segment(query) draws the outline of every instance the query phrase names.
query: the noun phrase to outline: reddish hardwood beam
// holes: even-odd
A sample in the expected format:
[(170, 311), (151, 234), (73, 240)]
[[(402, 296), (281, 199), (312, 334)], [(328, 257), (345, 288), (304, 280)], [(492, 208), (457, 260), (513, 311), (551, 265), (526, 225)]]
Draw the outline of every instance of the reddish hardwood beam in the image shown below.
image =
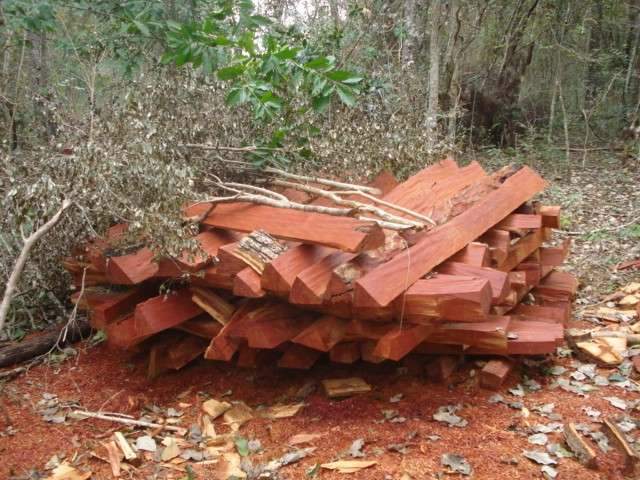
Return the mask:
[(450, 221), (426, 233), (419, 242), (358, 280), (355, 285), (354, 302), (355, 306), (386, 306), (402, 293), (407, 286), (412, 284), (439, 264), (484, 233), (491, 225), (495, 225), (512, 211), (544, 188), (545, 184), (544, 180), (526, 166), (505, 180), (493, 191)]

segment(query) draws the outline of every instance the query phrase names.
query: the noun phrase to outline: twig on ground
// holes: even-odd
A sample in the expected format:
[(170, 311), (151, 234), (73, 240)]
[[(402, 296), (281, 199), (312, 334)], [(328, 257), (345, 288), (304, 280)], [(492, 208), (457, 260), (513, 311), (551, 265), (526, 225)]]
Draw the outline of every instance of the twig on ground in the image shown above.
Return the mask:
[(109, 415), (98, 412), (93, 412), (81, 410), (73, 411), (74, 415), (97, 419), (130, 425), (138, 426), (148, 428), (158, 428), (179, 433), (177, 434), (183, 435), (187, 432), (186, 428), (171, 425), (167, 425), (139, 420), (130, 419), (117, 416)]

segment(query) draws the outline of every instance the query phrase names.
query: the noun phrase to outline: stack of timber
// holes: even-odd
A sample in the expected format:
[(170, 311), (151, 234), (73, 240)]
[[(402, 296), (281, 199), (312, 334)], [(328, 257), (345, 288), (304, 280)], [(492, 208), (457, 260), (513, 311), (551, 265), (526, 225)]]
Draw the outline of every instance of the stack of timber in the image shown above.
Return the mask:
[[(156, 258), (150, 249), (142, 247), (122, 254), (116, 247), (127, 225), (114, 225), (102, 238), (93, 239), (76, 248), (64, 263), (76, 286), (75, 303), (88, 311), (92, 327), (106, 331), (109, 344), (119, 348), (149, 352), (149, 375), (180, 368), (198, 357), (253, 366), (268, 360), (286, 368), (309, 368), (324, 355), (339, 363), (397, 361), (411, 353), (436, 355), (489, 355), (503, 357), (551, 354), (561, 342), (578, 284), (572, 275), (557, 269), (568, 256), (569, 243), (550, 244), (552, 229), (559, 228), (560, 208), (540, 205), (533, 198), (545, 188), (545, 181), (528, 167), (507, 167), (488, 175), (478, 163), (462, 167), (450, 157), (424, 169), (400, 184), (388, 171), (379, 175), (363, 192), (349, 192), (347, 199), (382, 208), (414, 226), (397, 228), (383, 215), (376, 217), (376, 209), (366, 211), (370, 218), (320, 213), (317, 208), (289, 208), (234, 200), (211, 204), (198, 203), (185, 208), (185, 218), (198, 218), (200, 233), (195, 237), (200, 249), (175, 258)], [(318, 184), (281, 182), (278, 197), (300, 205), (333, 207), (331, 195), (314, 196)]]

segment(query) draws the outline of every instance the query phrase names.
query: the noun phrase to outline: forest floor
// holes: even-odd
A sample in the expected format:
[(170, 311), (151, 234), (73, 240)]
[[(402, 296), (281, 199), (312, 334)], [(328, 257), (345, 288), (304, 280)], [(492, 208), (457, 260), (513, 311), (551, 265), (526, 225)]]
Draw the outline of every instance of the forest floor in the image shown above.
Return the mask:
[[(599, 420), (609, 416), (622, 421), (631, 439), (640, 443), (639, 385), (627, 370), (593, 368), (568, 355), (520, 365), (498, 393), (479, 388), (477, 378), (479, 360), (468, 359), (445, 384), (431, 383), (424, 376), (420, 357), (401, 363), (338, 365), (322, 362), (308, 372), (286, 371), (269, 366), (249, 370), (216, 362), (198, 361), (178, 372), (147, 380), (145, 358), (84, 343), (75, 346), (76, 354), (60, 363), (38, 365), (19, 377), (0, 386), (0, 478), (41, 478), (52, 475), (51, 467), (64, 460), (81, 472), (93, 472), (93, 479), (113, 478), (104, 444), (112, 440), (114, 431), (121, 431), (132, 441), (151, 432), (101, 420), (77, 420), (70, 413), (76, 408), (147, 416), (154, 421), (165, 419), (188, 428), (201, 422), (203, 402), (209, 399), (244, 402), (253, 409), (254, 416), (235, 433), (231, 451), (244, 454), (243, 465), (263, 465), (292, 451), (301, 452), (299, 460), (275, 470), (270, 478), (291, 479), (315, 478), (336, 479), (345, 475), (317, 466), (338, 459), (375, 461), (374, 465), (345, 478), (363, 479), (410, 479), (441, 478), (451, 470), (441, 464), (443, 454), (460, 454), (473, 470), (472, 479), (542, 478), (542, 466), (523, 456), (524, 451), (553, 452), (547, 475), (562, 478), (623, 478), (623, 456), (598, 435)], [(640, 272), (615, 272), (616, 263), (640, 257), (640, 227), (631, 220), (640, 215), (640, 169), (621, 167), (611, 159), (569, 170), (536, 165), (551, 183), (544, 201), (563, 205), (565, 230), (586, 233), (574, 236), (574, 247), (567, 268), (578, 274), (581, 286), (575, 312), (639, 277)], [(144, 462), (135, 467), (123, 464), (120, 478), (217, 479), (222, 465), (201, 458), (203, 449), (196, 429), (178, 443), (183, 456), (166, 462), (160, 458), (162, 432), (151, 433), (158, 442), (157, 453), (144, 453)], [(573, 421), (592, 431), (589, 441), (597, 454), (598, 469), (587, 469), (573, 458), (563, 457), (561, 425)], [(361, 377), (372, 386), (372, 392), (340, 400), (328, 399), (319, 383), (325, 378)], [(304, 406), (291, 417), (272, 419), (260, 415), (264, 408), (278, 404), (294, 404), (302, 399)], [(467, 421), (451, 426), (432, 417), (443, 406), (460, 406), (454, 414)], [(559, 387), (557, 379), (575, 380), (573, 392)], [(231, 432), (220, 418), (213, 423), (218, 434)], [(79, 474), (71, 479), (90, 478)], [(456, 463), (464, 471), (465, 462)], [(585, 325), (579, 318), (573, 324)]]

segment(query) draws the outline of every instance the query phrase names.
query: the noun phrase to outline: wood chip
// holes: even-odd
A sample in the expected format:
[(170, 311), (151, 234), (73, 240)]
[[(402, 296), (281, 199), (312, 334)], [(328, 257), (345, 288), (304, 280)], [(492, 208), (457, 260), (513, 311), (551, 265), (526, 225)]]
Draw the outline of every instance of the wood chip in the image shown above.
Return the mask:
[(224, 419), (225, 423), (230, 424), (235, 431), (245, 423), (253, 418), (253, 413), (252, 409), (243, 403), (238, 403), (224, 413)]
[(119, 477), (121, 468), (121, 460), (123, 456), (120, 450), (117, 446), (115, 441), (111, 441), (104, 444), (103, 445), (107, 451), (109, 463), (110, 465), (113, 477)]
[(268, 408), (263, 412), (262, 416), (269, 419), (277, 419), (293, 417), (295, 415), (301, 410), (305, 403), (296, 403), (298, 404), (282, 405), (275, 405)]
[(136, 454), (124, 436), (121, 432), (114, 432), (114, 438), (116, 443), (122, 452), (126, 461), (134, 461), (138, 458)]
[(163, 450), (161, 455), (161, 459), (163, 462), (167, 462), (179, 456), (181, 451), (176, 442), (174, 438), (170, 438), (166, 446)]
[(214, 420), (232, 408), (231, 404), (225, 401), (220, 401), (213, 399), (205, 401), (202, 405), (202, 410), (206, 413)]
[(569, 423), (564, 426), (564, 434), (565, 440), (570, 449), (576, 456), (579, 462), (589, 468), (594, 468), (596, 465), (596, 453), (580, 435), (577, 431), (573, 423)]
[(312, 434), (303, 433), (297, 434), (289, 438), (287, 444), (292, 446), (307, 443), (313, 442), (313, 441), (326, 435), (325, 433), (316, 433)]
[(340, 473), (354, 473), (359, 471), (363, 469), (370, 468), (378, 463), (375, 461), (357, 460), (341, 460), (339, 461), (321, 464), (321, 468), (338, 471)]
[(358, 394), (366, 393), (371, 391), (371, 386), (362, 379), (358, 377), (351, 377), (353, 378), (337, 379), (327, 379), (322, 381), (323, 386), (328, 397), (333, 398), (340, 398)]
[(80, 472), (70, 465), (65, 462), (55, 468), (50, 476), (44, 480), (87, 480), (92, 477), (93, 473), (91, 472)]

